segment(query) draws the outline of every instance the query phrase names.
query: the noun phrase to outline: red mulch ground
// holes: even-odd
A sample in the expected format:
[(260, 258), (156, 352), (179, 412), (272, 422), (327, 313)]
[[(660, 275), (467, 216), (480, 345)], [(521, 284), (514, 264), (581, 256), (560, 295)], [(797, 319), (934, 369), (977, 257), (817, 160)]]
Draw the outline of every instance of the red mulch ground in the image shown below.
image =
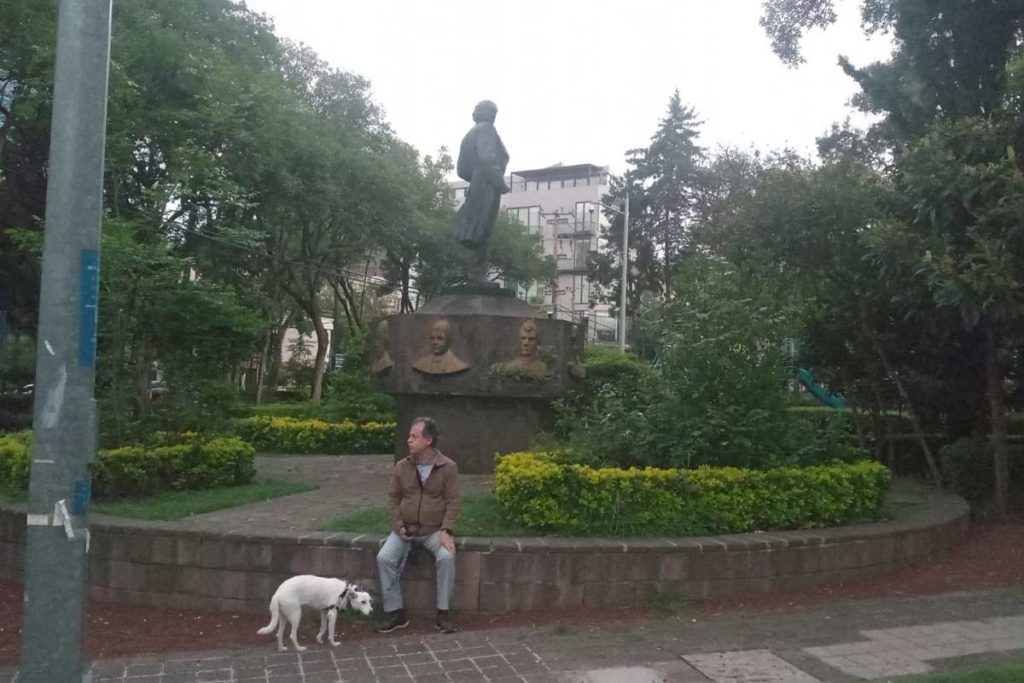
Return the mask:
[[(1024, 584), (1024, 515), (1002, 524), (974, 525), (966, 541), (953, 551), (924, 564), (856, 582), (705, 603), (698, 606), (702, 614), (719, 614), (732, 611), (780, 609), (811, 606), (828, 600), (908, 596)], [(230, 648), (238, 646), (270, 645), (272, 636), (257, 636), (256, 630), (267, 623), (269, 616), (262, 614), (163, 609), (116, 603), (90, 602), (86, 633), (87, 654), (92, 658)], [(614, 620), (633, 620), (650, 616), (650, 610), (587, 609), (501, 614), (459, 614), (458, 623), (463, 630), (545, 624), (590, 624)], [(19, 583), (0, 581), (0, 605), (5, 606), (5, 617), (0, 627), (0, 665), (16, 665), (19, 656), (22, 591)], [(375, 637), (367, 621), (338, 621), (339, 636), (360, 639)], [(432, 633), (430, 614), (417, 619), (403, 633)], [(315, 636), (316, 627), (303, 626), (299, 641), (310, 642)]]

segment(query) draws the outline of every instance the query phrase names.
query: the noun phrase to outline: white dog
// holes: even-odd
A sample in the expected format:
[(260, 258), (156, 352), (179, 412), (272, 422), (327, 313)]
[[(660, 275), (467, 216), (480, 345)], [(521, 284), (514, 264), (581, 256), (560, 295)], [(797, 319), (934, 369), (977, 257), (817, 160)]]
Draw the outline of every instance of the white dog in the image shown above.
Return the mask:
[(272, 596), (269, 607), (271, 622), (257, 632), (262, 635), (272, 633), (276, 626), (278, 650), (287, 651), (282, 638), (285, 627), (285, 618), (291, 625), (290, 640), (297, 651), (307, 650), (298, 644), (297, 631), (303, 605), (320, 610), (321, 624), (316, 640), (322, 644), (324, 633), (328, 632), (330, 645), (337, 647), (340, 643), (335, 640), (335, 625), (338, 611), (348, 607), (368, 616), (372, 611), (372, 598), (367, 592), (359, 590), (357, 586), (336, 578), (328, 578), (311, 575), (299, 575), (288, 579), (281, 584)]

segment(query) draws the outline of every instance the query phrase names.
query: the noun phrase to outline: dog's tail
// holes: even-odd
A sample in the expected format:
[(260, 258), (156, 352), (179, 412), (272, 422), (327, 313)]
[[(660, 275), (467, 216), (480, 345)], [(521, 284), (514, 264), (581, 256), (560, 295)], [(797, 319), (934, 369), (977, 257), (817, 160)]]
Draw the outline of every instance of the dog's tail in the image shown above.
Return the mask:
[(279, 600), (276, 594), (272, 598), (269, 607), (271, 615), (271, 620), (268, 625), (258, 630), (258, 634), (263, 635), (272, 633), (277, 626), (279, 621)]

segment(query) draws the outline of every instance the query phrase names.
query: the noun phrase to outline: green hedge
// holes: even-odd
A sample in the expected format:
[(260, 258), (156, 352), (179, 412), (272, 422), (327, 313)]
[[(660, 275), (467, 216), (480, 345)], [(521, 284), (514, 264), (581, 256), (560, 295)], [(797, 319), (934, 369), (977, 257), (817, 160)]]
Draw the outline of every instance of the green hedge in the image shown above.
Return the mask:
[(361, 424), (350, 421), (330, 422), (319, 420), (306, 420), (282, 417), (257, 416), (233, 421), (235, 433), (262, 452), (305, 454), (311, 453), (332, 454), (367, 454), (392, 452), (394, 446), (395, 423), (370, 422)]
[[(205, 440), (193, 439), (188, 443), (178, 445), (153, 447), (135, 446), (99, 451), (97, 462), (93, 466), (93, 497), (100, 498), (148, 495), (158, 491), (177, 490), (192, 490), (246, 484), (253, 478), (255, 471), (253, 447), (236, 437)], [(21, 490), (28, 487), (30, 449), (27, 438), (0, 437), (0, 485)]]
[(0, 435), (0, 487), (18, 490), (24, 490), (28, 488), (29, 480), (31, 440), (31, 431), (5, 435)]
[(781, 468), (766, 470), (702, 467), (693, 470), (648, 468), (642, 469), (593, 468), (557, 462), (552, 456), (541, 453), (511, 453), (498, 459), (494, 492), (509, 521), (538, 530), (575, 535), (639, 535), (654, 534), (679, 536), (835, 526), (877, 518), (891, 478), (888, 470), (878, 463), (864, 461), (798, 468)]

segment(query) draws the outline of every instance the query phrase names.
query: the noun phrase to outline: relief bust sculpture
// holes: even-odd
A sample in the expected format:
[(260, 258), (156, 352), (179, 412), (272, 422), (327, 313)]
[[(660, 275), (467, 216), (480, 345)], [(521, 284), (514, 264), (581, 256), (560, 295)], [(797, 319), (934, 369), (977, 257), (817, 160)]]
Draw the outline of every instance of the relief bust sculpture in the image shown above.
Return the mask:
[(547, 362), (539, 353), (539, 331), (535, 321), (527, 318), (520, 326), (516, 341), (517, 355), (510, 360), (492, 365), (492, 372), (496, 374), (521, 374), (536, 379), (544, 379), (550, 377), (552, 373)]
[(458, 357), (450, 348), (450, 326), (447, 320), (437, 320), (432, 326), (429, 339), (430, 352), (421, 357), (413, 363), (413, 369), (426, 374), (437, 375), (453, 374), (469, 369), (470, 365)]
[(392, 368), (394, 364), (390, 355), (388, 346), (389, 342), (388, 323), (386, 319), (379, 322), (376, 328), (376, 342), (378, 354), (376, 358), (371, 365), (371, 373), (375, 375), (381, 375), (386, 373)]

